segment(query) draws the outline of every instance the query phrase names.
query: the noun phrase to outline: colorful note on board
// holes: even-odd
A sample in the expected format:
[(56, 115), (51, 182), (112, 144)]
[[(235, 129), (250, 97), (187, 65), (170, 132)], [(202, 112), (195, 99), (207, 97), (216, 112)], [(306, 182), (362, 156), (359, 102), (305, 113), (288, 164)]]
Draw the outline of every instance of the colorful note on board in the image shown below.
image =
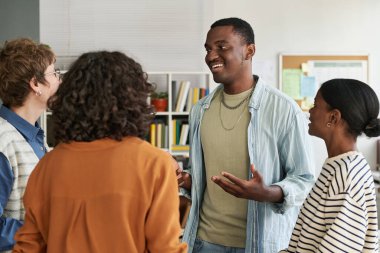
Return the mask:
[(303, 76), (302, 74), (301, 79), (301, 97), (310, 97), (314, 98), (316, 94), (317, 90), (317, 86), (316, 79), (314, 76)]
[(286, 94), (295, 99), (299, 99), (301, 97), (300, 88), (301, 79), (302, 71), (301, 69), (284, 69), (282, 75), (282, 91)]

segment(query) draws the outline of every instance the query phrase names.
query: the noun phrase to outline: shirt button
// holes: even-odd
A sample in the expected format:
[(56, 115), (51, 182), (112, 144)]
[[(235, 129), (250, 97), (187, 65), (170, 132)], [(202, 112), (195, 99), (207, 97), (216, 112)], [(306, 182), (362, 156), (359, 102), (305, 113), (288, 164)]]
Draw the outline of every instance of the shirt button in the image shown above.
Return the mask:
[(41, 151), (44, 151), (44, 147), (42, 146), (40, 147)]

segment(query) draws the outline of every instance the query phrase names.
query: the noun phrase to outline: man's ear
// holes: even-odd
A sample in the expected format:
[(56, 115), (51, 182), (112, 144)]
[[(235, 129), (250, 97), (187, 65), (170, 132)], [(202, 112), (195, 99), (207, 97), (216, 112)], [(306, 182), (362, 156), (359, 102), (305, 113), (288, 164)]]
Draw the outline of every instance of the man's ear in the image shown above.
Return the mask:
[(247, 50), (245, 59), (247, 60), (252, 59), (253, 55), (254, 57), (255, 51), (255, 44), (250, 44), (247, 46)]

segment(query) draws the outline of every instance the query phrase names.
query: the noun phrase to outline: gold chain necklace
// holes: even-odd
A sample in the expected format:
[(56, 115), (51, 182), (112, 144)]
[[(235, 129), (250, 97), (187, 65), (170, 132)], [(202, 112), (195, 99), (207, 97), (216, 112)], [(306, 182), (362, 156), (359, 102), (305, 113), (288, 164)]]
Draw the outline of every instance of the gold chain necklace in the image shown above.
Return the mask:
[(239, 107), (249, 100), (249, 99), (253, 93), (255, 88), (255, 85), (252, 90), (249, 94), (249, 95), (236, 105), (234, 106), (229, 106), (225, 103), (224, 98), (223, 90), (220, 92), (222, 92), (220, 101), (219, 112), (219, 116), (222, 128), (227, 131), (230, 131), (234, 129), (237, 124), (238, 124), (242, 117), (246, 108), (248, 107), (244, 106), (237, 120), (232, 127), (229, 128), (224, 125), (222, 118), (222, 114), (221, 112), (222, 108), (222, 104), (228, 109), (233, 110), (237, 109)]
[[(220, 103), (219, 111), (219, 115), (222, 128), (227, 131), (230, 131), (234, 129), (235, 127), (239, 122), (243, 115), (246, 108), (247, 107), (243, 107), (243, 109), (238, 119), (234, 124), (233, 126), (229, 128), (224, 125), (222, 118), (221, 109), (221, 104), (223, 103)], [(245, 99), (244, 101), (246, 101)]]
[(236, 105), (234, 106), (230, 106), (225, 103), (224, 94), (224, 92), (222, 92), (221, 97), (221, 102), (223, 105), (225, 107), (231, 110), (234, 110), (241, 106), (248, 98), (249, 100), (250, 95), (251, 97), (252, 92), (250, 92), (250, 94), (240, 102)]

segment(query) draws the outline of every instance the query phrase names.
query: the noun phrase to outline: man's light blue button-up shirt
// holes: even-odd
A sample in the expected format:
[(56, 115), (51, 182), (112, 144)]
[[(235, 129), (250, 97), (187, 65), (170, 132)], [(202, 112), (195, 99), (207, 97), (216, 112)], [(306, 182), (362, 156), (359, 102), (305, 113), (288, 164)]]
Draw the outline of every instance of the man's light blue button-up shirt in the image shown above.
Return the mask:
[[(248, 205), (246, 235), (246, 253), (270, 253), (277, 252), (287, 246), (297, 218), (299, 210), (315, 181), (314, 168), (311, 153), (311, 143), (308, 131), (306, 116), (292, 99), (286, 96), (276, 89), (266, 85), (259, 79), (248, 106), (251, 117), (248, 127), (248, 149), (250, 161), (261, 174), (266, 185), (277, 185), (281, 187), (284, 195), (284, 203), (278, 204), (249, 200)], [(201, 142), (200, 127), (203, 115), (210, 105), (213, 95), (224, 86), (220, 85), (213, 93), (199, 101), (193, 108), (189, 117), (190, 129), (190, 168), (188, 172), (192, 175), (192, 188), (190, 193), (181, 188), (181, 193), (192, 199), (192, 205), (184, 233), (183, 238), (189, 245), (189, 253), (192, 251), (198, 228), (200, 211), (203, 199), (203, 194), (206, 184), (205, 172)]]

